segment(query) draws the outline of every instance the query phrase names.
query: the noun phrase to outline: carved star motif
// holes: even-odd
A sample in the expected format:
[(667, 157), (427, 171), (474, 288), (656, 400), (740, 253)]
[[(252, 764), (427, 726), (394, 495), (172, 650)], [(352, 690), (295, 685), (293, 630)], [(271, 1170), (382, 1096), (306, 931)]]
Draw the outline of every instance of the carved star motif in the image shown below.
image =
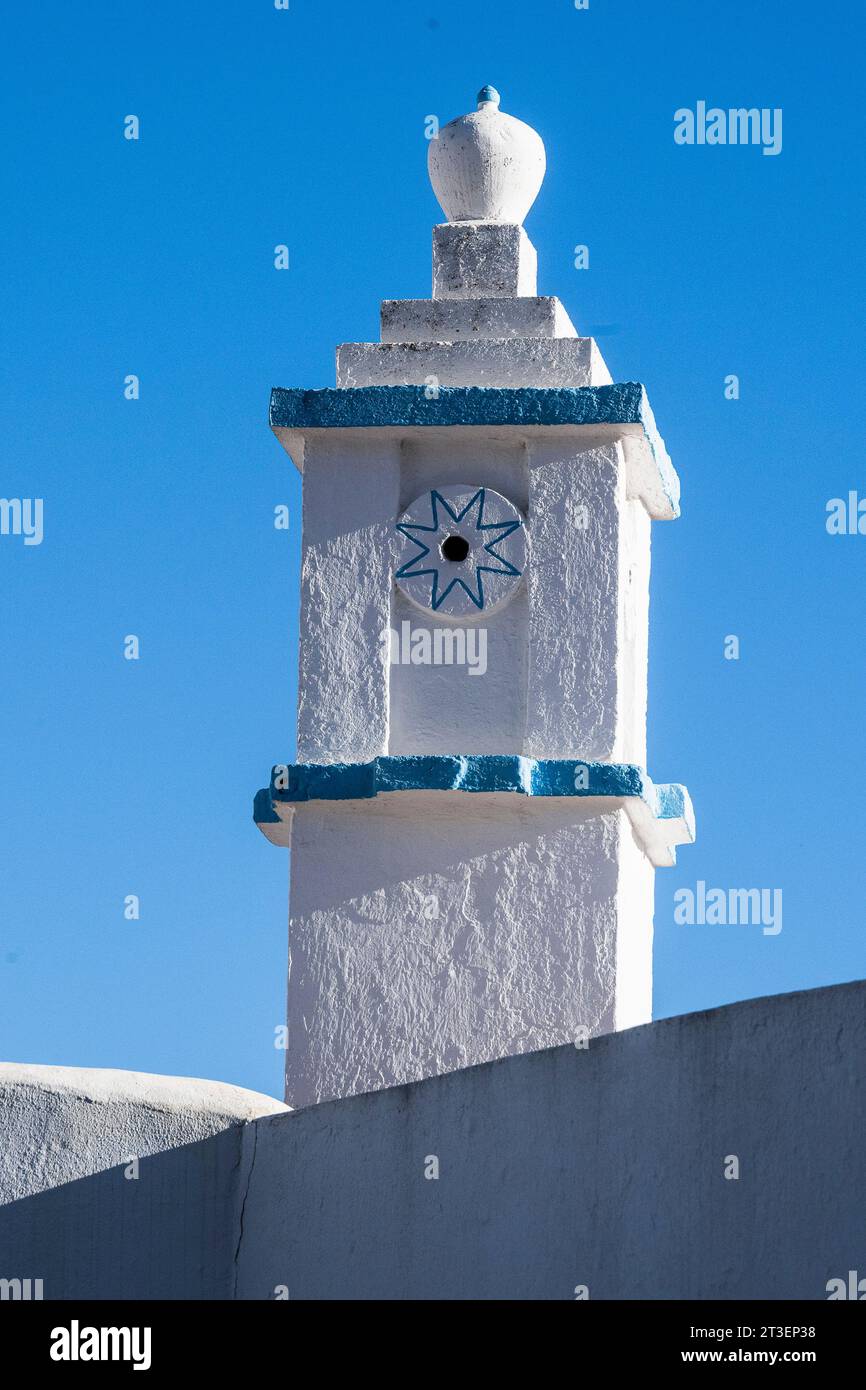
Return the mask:
[[(496, 551), (496, 546), (520, 527), (521, 521), (489, 522), (484, 519), (485, 490), (482, 486), (459, 511), (439, 491), (431, 490), (431, 525), (400, 522), (396, 528), (418, 548), (418, 553), (397, 571), (396, 579), (411, 578), (429, 575), (432, 581), (431, 607), (436, 612), (455, 587), (461, 588), (480, 612), (485, 608), (484, 573), (518, 576), (522, 572)], [(457, 536), (468, 544), (468, 552), (462, 560), (449, 559), (442, 547)]]

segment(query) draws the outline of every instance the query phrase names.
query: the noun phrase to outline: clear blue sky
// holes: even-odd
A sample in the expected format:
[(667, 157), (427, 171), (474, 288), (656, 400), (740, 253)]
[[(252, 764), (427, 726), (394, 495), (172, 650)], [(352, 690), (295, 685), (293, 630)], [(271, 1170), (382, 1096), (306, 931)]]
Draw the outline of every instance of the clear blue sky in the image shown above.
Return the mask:
[[(262, 0), (76, 6), (50, 1), (15, 8), (6, 22), (4, 114), (3, 496), (44, 498), (44, 543), (0, 535), (2, 876), (0, 880), (0, 1058), (215, 1077), (280, 1095), (282, 1059), (272, 1035), (285, 1013), (287, 859), (252, 827), (251, 803), (271, 764), (293, 756), (300, 490), (296, 474), (265, 424), (271, 385), (332, 386), (334, 343), (375, 338), (380, 298), (429, 295), (431, 225), (439, 216), (425, 173), (424, 117), (461, 115), (487, 81), (546, 139), (550, 172), (527, 227), (539, 251), (541, 291), (560, 294), (581, 332), (596, 332), (615, 378), (644, 382), (683, 485), (683, 518), (654, 526), (650, 701), (650, 774), (689, 785), (699, 816), (699, 841), (656, 879), (655, 1014), (866, 976), (866, 858), (863, 829), (866, 536), (827, 536), (826, 500), (866, 486), (862, 441), (863, 211), (862, 13), (851, 3), (595, 0), (581, 13), (567, 0), (292, 1), (287, 13)], [(783, 108), (783, 150), (675, 146), (673, 111), (697, 103)], [(709, 886), (782, 888), (784, 928), (675, 926), (672, 894), (702, 878)], [(291, 506), (291, 531), (273, 530), (273, 507)], [(291, 270), (273, 269), (275, 244), (290, 246)], [(141, 660), (123, 660), (123, 637), (140, 637)], [(576, 243), (590, 245), (590, 270), (573, 269)], [(125, 895), (140, 895), (140, 921), (124, 920)], [(124, 400), (126, 374), (140, 376), (141, 400)], [(724, 400), (726, 374), (740, 376), (741, 400)], [(141, 119), (139, 142), (123, 139), (124, 116)], [(722, 658), (728, 633), (742, 642), (739, 662)]]

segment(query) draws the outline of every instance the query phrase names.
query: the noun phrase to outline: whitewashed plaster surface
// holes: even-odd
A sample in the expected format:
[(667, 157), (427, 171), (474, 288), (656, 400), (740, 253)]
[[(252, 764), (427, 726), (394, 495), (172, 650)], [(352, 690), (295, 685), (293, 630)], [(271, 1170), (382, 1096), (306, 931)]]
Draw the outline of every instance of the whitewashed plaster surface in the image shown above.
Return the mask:
[(500, 298), (385, 300), (380, 305), (381, 343), (399, 344), (439, 342), (446, 343), (478, 339), (541, 338), (546, 339), (576, 337), (577, 333), (562, 303), (556, 297), (532, 296), (504, 300)]
[(529, 606), (527, 724), (522, 751), (533, 757), (578, 757), (643, 763), (645, 752), (646, 680), (646, 630), (649, 574), (649, 523), (639, 502), (627, 500), (624, 459), (619, 444), (574, 453), (541, 441), (528, 445), (529, 510), (533, 560), (527, 568)]
[[(537, 441), (507, 446), (497, 439), (449, 441), (441, 438), (406, 445), (334, 441), (316, 436), (306, 453), (298, 744), (300, 762), (366, 761), (382, 753), (512, 752), (535, 756), (645, 762), (650, 523), (640, 502), (625, 497), (625, 460), (618, 444), (580, 451)], [(403, 542), (395, 527), (402, 513), (426, 489), (459, 485), (470, 468), (527, 516), (528, 548), (525, 593), (501, 611), (476, 616), (486, 635), (487, 672), (472, 678), (464, 666), (388, 664), (382, 636), (405, 622), (432, 630), (448, 624), (447, 614), (426, 616), (402, 598), (392, 582)]]
[[(651, 941), (651, 871), (634, 851), (633, 831), (625, 812), (605, 800), (535, 800), (484, 793), (409, 792), (380, 796), (366, 803), (314, 802), (296, 807), (292, 835), (292, 903), (288, 1005), (287, 1102), (294, 1107), (399, 1083), (574, 1039), (582, 1025), (593, 1034), (614, 1030), (618, 1018), (644, 1022), (651, 1015), (645, 950), (618, 963), (618, 951), (630, 951), (633, 937)], [(621, 882), (637, 866), (637, 876), (629, 889)], [(630, 914), (627, 928), (618, 919), (621, 904)]]
[(508, 298), (533, 297), (537, 295), (537, 253), (522, 226), (477, 221), (439, 224), (433, 230), (433, 299)]
[[(230, 1128), (203, 1135), (196, 1103), (194, 1127), (171, 1127), (163, 1108), (168, 1090), (214, 1086), (170, 1077), (139, 1077), (132, 1107), (124, 1083), (114, 1106), (100, 1104), (101, 1072), (78, 1072), (71, 1087), (62, 1068), (1, 1068), (2, 1172), (25, 1176), (0, 1188), (0, 1278), (43, 1278), (45, 1299), (274, 1299), (284, 1289), (295, 1300), (573, 1300), (576, 1284), (586, 1284), (591, 1299), (826, 1300), (828, 1281), (863, 1267), (866, 1100), (866, 981), (738, 1003), (598, 1038), (585, 1049), (567, 1045), (291, 1113), (266, 1097), (234, 1108)], [(136, 1152), (160, 1124), (164, 1128), (137, 1181), (125, 1181), (117, 1156)], [(746, 1159), (743, 1181), (724, 1182), (720, 1158), (733, 1150)], [(439, 1180), (425, 1180), (429, 1154), (439, 1158)]]
[[(380, 755), (493, 754), (645, 764), (650, 518), (676, 515), (676, 481), (660, 439), (649, 441), (631, 416), (621, 429), (462, 425), (389, 428), (387, 402), (377, 426), (277, 430), (305, 474), (298, 761), (330, 764), (367, 762)], [(646, 1021), (651, 1015), (653, 866), (673, 861), (672, 841), (646, 804), (481, 793), (400, 791), (369, 799), (304, 803), (288, 815), (292, 840), (287, 1100), (297, 1105), (381, 1087), (568, 1040), (582, 1024), (594, 1034)], [(610, 375), (594, 340), (580, 337), (558, 300), (536, 296), (536, 254), (521, 224), (543, 174), (543, 145), (526, 127), (512, 139), (494, 92), (483, 90), (480, 109), (443, 130), (429, 151), (433, 181), (450, 221), (433, 229), (433, 299), (383, 302), (381, 343), (344, 343), (337, 352), (338, 389), (421, 387), (561, 388), (606, 387)], [(396, 524), (419, 498), (465, 483), (495, 490), (525, 519), (525, 573), (504, 608), (454, 615), (485, 644), (485, 673), (472, 675), (466, 664), (388, 662), (387, 634), (447, 627), (450, 614), (422, 611), (393, 580), (406, 548)]]
[(416, 342), (342, 345), (337, 351), (337, 385), (345, 388), (373, 385), (419, 385), (505, 387), (578, 387), (608, 384), (611, 379), (594, 339), (576, 337), (538, 338), (518, 345), (514, 338), (462, 340), (450, 343)]
[(279, 1100), (219, 1082), (108, 1069), (91, 1069), (0, 1062), (0, 1206), (111, 1168), (122, 1182), (122, 1170), (134, 1155), (140, 1160), (166, 1149), (197, 1142), (267, 1114), (286, 1110)]
[(546, 153), (542, 139), (532, 127), (500, 109), (500, 94), (489, 85), (478, 93), (477, 109), (450, 121), (430, 140), (428, 150), (428, 171), (435, 194), (450, 223), (481, 219), (505, 223), (522, 223), (540, 191), (546, 168)]
[(299, 761), (319, 762), (364, 761), (388, 750), (388, 683), (387, 650), (382, 637), (390, 628), (392, 576), (397, 550), (396, 522), (400, 479), (400, 451), (398, 443), (354, 441), (349, 455), (344, 442), (320, 437), (308, 443), (305, 460), (297, 748)]

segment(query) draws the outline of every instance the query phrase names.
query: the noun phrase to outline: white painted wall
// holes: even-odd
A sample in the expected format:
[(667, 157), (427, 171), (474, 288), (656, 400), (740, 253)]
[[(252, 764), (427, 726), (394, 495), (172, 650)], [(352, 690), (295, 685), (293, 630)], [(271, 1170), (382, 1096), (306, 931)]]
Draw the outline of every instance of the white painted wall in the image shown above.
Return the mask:
[[(124, 1074), (50, 1068), (0, 1067), (0, 1278), (43, 1278), (45, 1299), (273, 1299), (285, 1288), (293, 1300), (572, 1300), (578, 1283), (595, 1299), (827, 1299), (827, 1281), (864, 1268), (863, 1135), (866, 1124), (866, 982), (742, 1002), (595, 1039), (587, 1050), (565, 1046), (289, 1114), (278, 1114), (280, 1103), (212, 1083)], [(144, 1153), (139, 1181), (124, 1180), (121, 1156)], [(724, 1180), (724, 1159), (733, 1152), (740, 1158), (740, 1180)], [(424, 1178), (430, 1154), (439, 1157), (439, 1180)]]
[(645, 751), (647, 589), (649, 565), (649, 523), (643, 524), (625, 495), (625, 462), (618, 443), (579, 451), (558, 441), (532, 440), (528, 446), (532, 563), (527, 569), (530, 611), (527, 725), (524, 751), (533, 757), (565, 757), (642, 762)]
[(296, 808), (292, 836), (289, 1007), (286, 1101), (294, 1107), (410, 1081), (573, 1039), (580, 1024), (596, 1035), (650, 1016), (649, 948), (652, 917), (652, 870), (634, 842), (628, 817), (608, 801), (443, 792), (386, 793), (369, 802), (312, 802)]
[(391, 582), (400, 473), (399, 443), (354, 439), (351, 446), (323, 432), (308, 440), (305, 447), (297, 750), (299, 762), (366, 761), (386, 751), (388, 742), (388, 696), (387, 665), (381, 635), (390, 625)]
[[(590, 1299), (826, 1300), (828, 1281), (856, 1269), (865, 1278), (866, 982), (743, 1002), (595, 1039), (585, 1051), (568, 1045), (257, 1123), (256, 1155), (240, 1248), (239, 1297), (265, 1299), (279, 1278), (300, 1299), (574, 1301), (576, 1285), (587, 1285)], [(739, 1156), (740, 1180), (725, 1180), (725, 1156)], [(424, 1178), (428, 1154), (439, 1159), (439, 1179)], [(809, 1324), (802, 1307), (777, 1321)]]

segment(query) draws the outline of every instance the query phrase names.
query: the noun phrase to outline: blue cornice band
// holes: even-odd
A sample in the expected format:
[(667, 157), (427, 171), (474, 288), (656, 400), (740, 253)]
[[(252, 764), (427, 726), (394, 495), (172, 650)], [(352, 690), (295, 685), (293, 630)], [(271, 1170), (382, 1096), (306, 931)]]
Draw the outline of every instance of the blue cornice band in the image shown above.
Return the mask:
[(657, 471), (663, 495), (673, 516), (679, 512), (679, 482), (655, 423), (644, 386), (634, 382), (575, 388), (531, 388), (440, 387), (434, 395), (424, 386), (376, 386), (309, 390), (274, 388), (271, 393), (270, 424), (274, 430), (300, 433), (323, 429), (404, 428), (455, 426), (500, 427), (576, 426), (591, 428), (605, 427), (638, 434), (640, 446)]
[(425, 386), (377, 386), (307, 390), (275, 388), (271, 392), (270, 427), (296, 429), (452, 426), (461, 425), (477, 426), (640, 425), (651, 440), (656, 437), (656, 428), (643, 384), (627, 382), (577, 388), (516, 388), (440, 387), (434, 395)]
[[(655, 785), (642, 768), (634, 764), (614, 764), (571, 759), (533, 759), (520, 756), (498, 755), (455, 756), (429, 755), (421, 756), (383, 756), (366, 763), (277, 765), (272, 772), (271, 786), (256, 793), (254, 819), (260, 825), (278, 822), (277, 803), (297, 804), (313, 800), (363, 800), (389, 792), (430, 790), (476, 792), (501, 792), (540, 797), (638, 797), (646, 803), (658, 819), (676, 819), (684, 815), (687, 802), (684, 788), (677, 784)], [(289, 786), (275, 785), (287, 781)]]

